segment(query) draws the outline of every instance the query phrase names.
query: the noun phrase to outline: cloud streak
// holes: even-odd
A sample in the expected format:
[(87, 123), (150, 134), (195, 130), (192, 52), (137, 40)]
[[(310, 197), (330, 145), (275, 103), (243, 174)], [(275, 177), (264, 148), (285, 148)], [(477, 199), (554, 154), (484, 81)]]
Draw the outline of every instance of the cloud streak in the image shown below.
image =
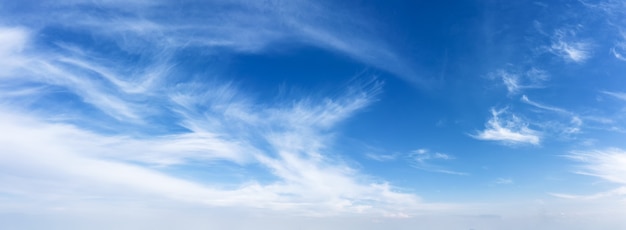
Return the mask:
[(506, 144), (526, 144), (539, 145), (541, 140), (540, 133), (529, 128), (528, 124), (524, 123), (521, 119), (514, 115), (503, 119), (501, 115), (505, 115), (506, 109), (499, 110), (491, 109), (491, 117), (485, 126), (486, 126), (485, 130), (479, 132), (470, 136), (479, 140), (494, 141)]
[[(166, 22), (153, 19), (152, 14), (161, 14), (160, 2), (153, 5), (134, 4), (130, 7), (146, 8), (138, 15), (124, 10), (118, 3), (103, 2), (101, 6), (111, 17), (71, 10), (77, 5), (59, 4), (50, 14), (54, 22), (42, 22), (27, 16), (22, 27), (1, 28), (0, 61), (0, 85), (4, 90), (0, 93), (2, 117), (1, 128), (16, 135), (1, 135), (2, 174), (12, 177), (2, 177), (5, 192), (26, 201), (36, 201), (50, 195), (68, 201), (76, 197), (103, 197), (114, 200), (129, 197), (155, 196), (179, 202), (225, 207), (253, 207), (271, 210), (285, 210), (302, 215), (334, 215), (344, 213), (362, 213), (405, 216), (419, 209), (421, 201), (415, 194), (402, 192), (384, 180), (374, 181), (330, 154), (336, 126), (373, 102), (383, 85), (377, 80), (357, 80), (342, 93), (333, 97), (303, 97), (290, 101), (277, 100), (263, 105), (235, 88), (233, 84), (183, 72), (182, 64), (172, 62), (171, 58), (181, 50), (192, 47), (211, 52), (221, 49), (239, 53), (262, 52), (274, 43), (290, 39), (335, 51), (410, 79), (412, 69), (401, 64), (402, 60), (392, 53), (384, 42), (374, 39), (351, 39), (340, 31), (350, 31), (353, 25), (338, 29), (328, 24), (318, 24), (310, 20), (321, 7), (290, 3), (280, 9), (256, 5), (236, 5), (235, 10), (205, 19), (191, 18)], [(169, 171), (176, 167), (185, 167), (192, 164), (204, 167), (215, 165), (233, 165), (244, 170), (257, 170), (230, 184), (221, 184), (217, 178), (206, 178), (202, 181), (181, 178)], [(70, 39), (55, 37), (44, 29), (25, 29), (38, 22), (57, 30), (54, 24), (66, 25), (67, 34), (76, 30), (97, 38), (93, 42), (109, 45), (108, 49), (94, 49)], [(52, 37), (47, 44), (29, 41), (37, 38), (38, 32)], [(267, 175), (272, 180), (262, 181), (255, 174)], [(325, 23), (341, 21), (336, 14)], [(282, 20), (288, 24), (278, 26), (272, 22)], [(62, 188), (67, 182), (77, 188)], [(221, 22), (224, 17), (235, 21)], [(266, 9), (271, 18), (265, 20)], [(374, 61), (371, 56), (383, 57)]]
[[(69, 180), (87, 190), (78, 195), (103, 196), (100, 191), (88, 189), (95, 183), (117, 193), (115, 186), (122, 186), (132, 188), (128, 195), (151, 194), (181, 201), (218, 206), (249, 206), (279, 210), (289, 210), (309, 215), (317, 215), (321, 213), (373, 212), (408, 209), (420, 200), (414, 195), (397, 192), (387, 183), (364, 183), (359, 173), (340, 162), (331, 159), (324, 153), (330, 140), (323, 132), (367, 103), (368, 99), (349, 96), (339, 101), (328, 99), (322, 107), (310, 108), (299, 103), (290, 108), (264, 110), (257, 115), (247, 109), (243, 110), (254, 116), (265, 116), (268, 122), (252, 125), (236, 118), (206, 117), (202, 120), (188, 111), (183, 111), (182, 124), (192, 132), (161, 136), (133, 137), (116, 135), (110, 136), (87, 131), (71, 125), (43, 122), (38, 117), (23, 119), (24, 114), (7, 115), (3, 117), (2, 128), (16, 135), (2, 135), (2, 143), (12, 143), (2, 146), (3, 173), (25, 177), (26, 185), (11, 183), (12, 193), (20, 194), (25, 193), (51, 192), (52, 188), (45, 186), (33, 191), (26, 187), (30, 181), (43, 180), (59, 183)], [(208, 164), (220, 161), (232, 162), (244, 167), (251, 164), (260, 164), (279, 179), (273, 182), (264, 184), (256, 182), (254, 177), (249, 178), (234, 189), (229, 190), (197, 182), (179, 179), (159, 171), (173, 165)], [(231, 130), (220, 127), (227, 122), (244, 126), (239, 129)], [(279, 123), (288, 117), (303, 118), (283, 124)], [(239, 136), (246, 131), (253, 134), (246, 137)], [(7, 114), (10, 109), (1, 109)]]
[(510, 178), (498, 178), (495, 180), (495, 184), (504, 185), (509, 185), (514, 184), (514, 181)]
[(626, 184), (626, 168), (622, 167), (626, 162), (626, 151), (621, 149), (613, 148), (613, 149), (585, 151), (577, 151), (565, 156), (568, 158), (582, 163), (582, 169), (579, 173), (586, 175), (594, 176), (616, 184)]
[(589, 176), (596, 177), (610, 183), (615, 184), (620, 187), (611, 190), (589, 195), (574, 195), (559, 193), (552, 193), (554, 196), (567, 199), (586, 200), (593, 200), (616, 197), (622, 197), (626, 196), (626, 169), (624, 166), (626, 163), (626, 151), (618, 148), (608, 148), (610, 149), (583, 151), (575, 151), (564, 156), (574, 161), (579, 162), (580, 171), (576, 171), (577, 174), (585, 175)]
[(521, 99), (520, 100), (525, 103), (541, 109), (550, 111), (562, 114), (571, 115), (572, 113), (564, 109), (556, 107), (546, 105), (530, 100), (526, 95), (522, 95)]
[[(152, 52), (149, 46), (162, 47), (169, 49), (181, 49), (197, 47), (215, 49), (223, 49), (240, 53), (259, 53), (276, 49), (275, 44), (286, 44), (309, 45), (340, 54), (371, 66), (391, 73), (409, 82), (422, 86), (426, 82), (418, 75), (418, 70), (391, 44), (382, 38), (377, 29), (379, 25), (355, 11), (340, 9), (328, 2), (280, 1), (251, 3), (242, 1), (214, 1), (201, 4), (189, 2), (177, 5), (177, 10), (169, 10), (174, 6), (166, 2), (157, 1), (153, 4), (133, 4), (131, 8), (126, 4), (106, 1), (98, 4), (101, 10), (96, 13), (86, 13), (82, 11), (76, 11), (74, 7), (91, 7), (85, 2), (66, 3), (52, 3), (30, 9), (34, 11), (23, 17), (25, 23), (35, 25), (46, 24), (60, 24), (76, 30), (86, 30), (101, 37), (113, 40), (125, 51), (131, 53)], [(212, 12), (201, 17), (191, 14), (186, 14), (184, 10), (189, 8)], [(45, 13), (52, 20), (40, 21), (40, 17), (31, 16)], [(161, 15), (170, 15), (169, 20), (163, 20)]]
[(529, 70), (522, 72), (502, 70), (495, 71), (495, 72), (490, 74), (491, 79), (500, 79), (506, 88), (509, 95), (512, 95), (520, 93), (527, 89), (534, 89), (541, 88), (545, 87), (543, 83), (551, 78), (546, 71), (540, 69), (534, 68), (530, 68)]
[(626, 93), (620, 92), (615, 92), (603, 91), (601, 92), (605, 94), (613, 97), (620, 100), (626, 101)]
[(620, 35), (621, 35), (620, 41), (616, 42), (614, 46), (610, 49), (611, 52), (615, 58), (622, 61), (626, 61), (626, 34), (622, 32)]
[(418, 169), (426, 171), (433, 172), (455, 175), (468, 175), (467, 173), (450, 170), (444, 168), (432, 162), (455, 160), (453, 156), (444, 153), (436, 152), (431, 152), (430, 150), (421, 148), (423, 149), (418, 149), (411, 152), (408, 157), (409, 157), (411, 166)]
[(579, 133), (583, 124), (583, 120), (579, 116), (574, 113), (564, 109), (557, 107), (547, 105), (531, 100), (525, 95), (523, 95), (520, 100), (525, 103), (540, 109), (548, 111), (559, 114), (563, 116), (567, 116), (569, 119), (569, 124), (564, 124), (565, 127), (557, 127), (553, 129), (560, 130), (560, 133), (566, 134), (570, 134)]
[[(118, 1), (66, 1), (39, 4), (19, 10), (12, 10), (16, 5), (7, 5), (0, 19), (13, 26), (0, 28), (0, 111), (4, 113), (2, 128), (21, 134), (14, 136), (2, 135), (2, 141), (12, 143), (2, 148), (3, 175), (12, 175), (23, 180), (4, 179), (11, 193), (23, 200), (35, 200), (46, 194), (59, 195), (66, 199), (73, 197), (142, 197), (147, 194), (172, 200), (212, 206), (253, 207), (275, 210), (285, 210), (302, 215), (333, 215), (343, 213), (365, 213), (405, 217), (421, 207), (422, 203), (417, 195), (400, 190), (384, 180), (375, 180), (344, 163), (333, 148), (338, 125), (372, 103), (382, 88), (382, 83), (359, 76), (343, 93), (329, 97), (300, 95), (295, 99), (276, 99), (263, 103), (237, 89), (235, 83), (220, 80), (231, 76), (214, 76), (212, 69), (189, 72), (190, 65), (182, 56), (196, 51), (202, 53), (190, 59), (208, 59), (236, 54), (254, 54), (278, 51), (285, 45), (316, 47), (385, 71), (414, 84), (423, 84), (415, 67), (388, 41), (383, 39), (376, 24), (356, 11), (339, 9), (330, 3), (303, 1), (246, 2), (242, 1), (173, 4), (161, 1), (136, 1), (129, 3)], [(237, 180), (223, 185), (218, 178), (189, 179), (179, 176), (188, 167), (209, 168), (213, 166), (233, 167), (243, 172)], [(80, 190), (62, 189), (63, 181), (69, 181)], [(190, 11), (211, 13), (195, 14)]]

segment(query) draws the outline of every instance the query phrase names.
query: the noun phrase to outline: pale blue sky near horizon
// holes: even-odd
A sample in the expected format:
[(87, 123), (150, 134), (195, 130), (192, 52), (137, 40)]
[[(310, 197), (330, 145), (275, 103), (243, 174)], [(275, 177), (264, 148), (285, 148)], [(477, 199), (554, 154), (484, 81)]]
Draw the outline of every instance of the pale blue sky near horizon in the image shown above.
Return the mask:
[(15, 229), (81, 229), (91, 226), (122, 229), (151, 228), (157, 229), (252, 228), (291, 229), (295, 226), (323, 229), (460, 229), (571, 229), (626, 228), (620, 216), (626, 207), (626, 3), (618, 0), (540, 1), (454, 0), (438, 1), (219, 1), (120, 1), (116, 0), (0, 1), (0, 195), (0, 221)]

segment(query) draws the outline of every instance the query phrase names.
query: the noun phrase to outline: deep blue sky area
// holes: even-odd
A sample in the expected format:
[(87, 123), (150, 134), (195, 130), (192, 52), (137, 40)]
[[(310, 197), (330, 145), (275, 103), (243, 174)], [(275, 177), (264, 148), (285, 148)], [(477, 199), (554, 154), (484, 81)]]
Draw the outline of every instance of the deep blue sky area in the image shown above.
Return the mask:
[(626, 208), (626, 6), (621, 0), (539, 1), (462, 0), (428, 1), (320, 1), (297, 0), (243, 1), (166, 1), (75, 0), (48, 2), (0, 0), (0, 221), (6, 229), (120, 229), (336, 229), (519, 229), (626, 229), (621, 214)]

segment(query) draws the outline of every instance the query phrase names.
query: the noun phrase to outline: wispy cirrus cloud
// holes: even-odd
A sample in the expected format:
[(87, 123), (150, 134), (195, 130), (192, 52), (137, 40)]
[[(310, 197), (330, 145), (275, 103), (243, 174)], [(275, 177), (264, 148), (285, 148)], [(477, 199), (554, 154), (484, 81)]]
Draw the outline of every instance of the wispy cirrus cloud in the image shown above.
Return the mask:
[(531, 68), (526, 71), (513, 71), (500, 69), (490, 74), (490, 78), (495, 79), (501, 80), (504, 85), (507, 89), (508, 94), (512, 95), (520, 93), (527, 89), (532, 89), (541, 88), (545, 87), (544, 83), (550, 79), (550, 77), (546, 71), (536, 68)]
[(570, 42), (570, 43), (563, 41), (557, 41), (552, 44), (551, 49), (552, 52), (566, 60), (569, 60), (577, 63), (581, 63), (587, 60), (590, 56), (589, 47), (589, 43), (579, 42)]
[(365, 156), (369, 159), (381, 162), (393, 161), (397, 159), (399, 156), (399, 154), (381, 154), (373, 153), (369, 153)]
[(601, 192), (589, 195), (576, 195), (560, 193), (548, 193), (551, 195), (555, 197), (566, 199), (579, 200), (596, 200), (605, 198), (609, 198), (617, 196), (622, 196), (626, 195), (626, 187), (622, 187), (605, 192)]
[(0, 27), (0, 57), (3, 61), (0, 62), (0, 67), (4, 70), (0, 73), (0, 77), (10, 76), (15, 68), (22, 66), (27, 62), (23, 56), (19, 55), (26, 47), (30, 41), (30, 32), (28, 29), (21, 27)]
[(450, 170), (443, 167), (439, 164), (434, 162), (443, 161), (447, 161), (456, 159), (452, 156), (444, 153), (436, 152), (431, 152), (430, 150), (422, 148), (423, 149), (418, 149), (411, 152), (408, 157), (409, 157), (411, 166), (418, 169), (426, 171), (448, 174), (457, 175), (468, 175), (467, 173)]
[(620, 31), (620, 37), (619, 39), (610, 50), (614, 57), (622, 61), (626, 61), (626, 33), (622, 31)]
[(623, 45), (620, 44), (615, 47), (612, 48), (611, 51), (615, 57), (616, 58), (623, 61), (626, 61), (626, 44), (624, 45)]
[(614, 31), (614, 38), (609, 42), (613, 44), (609, 49), (611, 54), (617, 59), (622, 61), (626, 61), (626, 32), (626, 27), (624, 27), (626, 13), (626, 6), (623, 1), (615, 0), (589, 1), (584, 1), (580, 1), (585, 7), (592, 9), (596, 17), (600, 17), (610, 29)]
[(623, 166), (626, 165), (626, 151), (618, 148), (608, 148), (610, 149), (583, 151), (575, 151), (564, 156), (572, 160), (580, 163), (580, 170), (574, 173), (595, 177), (596, 177), (610, 183), (615, 184), (620, 187), (611, 190), (589, 195), (575, 195), (559, 193), (552, 193), (552, 195), (562, 198), (582, 200), (594, 200), (603, 198), (620, 197), (626, 196), (626, 168)]
[[(369, 212), (382, 208), (382, 204), (388, 208), (385, 213), (411, 207), (399, 208), (401, 204), (416, 204), (420, 200), (416, 195), (397, 192), (387, 183), (363, 183), (358, 172), (324, 154), (330, 140), (323, 132), (365, 104), (369, 100), (366, 92), (338, 100), (329, 99), (320, 107), (306, 107), (301, 104), (279, 109), (274, 108), (264, 109), (256, 113), (249, 108), (241, 109), (250, 116), (264, 116), (267, 122), (251, 123), (236, 116), (220, 116), (220, 112), (227, 113), (228, 107), (212, 101), (201, 105), (214, 106), (212, 114), (197, 115), (192, 105), (183, 103), (188, 110), (181, 110), (181, 125), (190, 131), (160, 136), (133, 137), (122, 134), (112, 135), (100, 134), (71, 125), (45, 122), (41, 118), (9, 113), (10, 109), (4, 109), (2, 128), (16, 135), (2, 135), (2, 142), (11, 142), (2, 148), (3, 173), (25, 178), (22, 182), (4, 181), (11, 186), (9, 193), (19, 195), (23, 199), (31, 198), (40, 192), (84, 196), (103, 196), (110, 191), (125, 196), (140, 196), (145, 193), (181, 201), (216, 206), (255, 207), (276, 210), (288, 210), (307, 215), (317, 215), (322, 213)], [(251, 176), (233, 189), (222, 189), (219, 183), (206, 184), (197, 181), (180, 179), (159, 170), (175, 165), (184, 166), (190, 163), (210, 165), (220, 161), (232, 162), (244, 167), (258, 163), (278, 179), (264, 185)], [(39, 180), (46, 180), (53, 184), (71, 181), (82, 190), (79, 194), (45, 185), (30, 184)], [(115, 186), (124, 186), (132, 189), (127, 192), (116, 191)], [(305, 119), (282, 123), (284, 119), (289, 117)], [(91, 186), (108, 188), (103, 191), (91, 190)], [(37, 190), (32, 190), (27, 186), (42, 186)], [(224, 127), (226, 123), (240, 127)], [(46, 157), (36, 157), (44, 152)], [(234, 100), (231, 105), (238, 106)], [(333, 112), (332, 118), (326, 116)]]
[(510, 178), (497, 178), (494, 183), (500, 185), (509, 185), (514, 184), (514, 181)]
[(576, 172), (585, 175), (594, 176), (605, 180), (609, 182), (620, 184), (626, 184), (626, 168), (622, 167), (626, 162), (626, 151), (616, 148), (609, 148), (611, 149), (586, 151), (576, 151), (564, 156), (570, 159), (581, 163), (581, 169), (583, 170)]
[(506, 108), (499, 110), (491, 109), (491, 114), (492, 116), (488, 121), (484, 130), (470, 135), (473, 138), (481, 140), (500, 142), (506, 144), (526, 144), (539, 145), (541, 140), (541, 132), (529, 128), (527, 123), (524, 122), (518, 117), (513, 114), (507, 117), (503, 115), (507, 115)]
[[(286, 44), (309, 45), (340, 54), (373, 67), (378, 68), (417, 85), (423, 85), (426, 81), (418, 75), (418, 69), (395, 48), (391, 42), (384, 39), (379, 32), (377, 23), (352, 10), (339, 9), (329, 2), (299, 1), (250, 2), (236, 1), (227, 2), (213, 1), (201, 4), (190, 2), (177, 5), (177, 10), (170, 10), (172, 3), (157, 1), (151, 4), (121, 4), (117, 2), (98, 2), (99, 10), (90, 13), (74, 10), (78, 7), (93, 7), (89, 3), (80, 1), (69, 3), (50, 3), (28, 9), (35, 11), (23, 16), (21, 23), (36, 25), (47, 24), (52, 25), (59, 24), (75, 30), (85, 30), (102, 37), (112, 39), (125, 51), (133, 53), (151, 53), (157, 51), (149, 49), (150, 44), (156, 44), (163, 49), (175, 49), (199, 47), (217, 49), (224, 49), (240, 53), (257, 53), (281, 49), (275, 44)], [(183, 11), (188, 8), (213, 12), (200, 17)], [(32, 15), (45, 13), (51, 20), (41, 21), (41, 17)], [(170, 15), (166, 21), (160, 16)]]
[[(626, 118), (623, 114), (625, 109), (620, 103), (612, 103), (604, 108), (607, 112), (601, 116), (595, 116), (596, 122), (603, 126), (603, 129), (615, 132), (624, 133), (624, 122)], [(600, 91), (601, 94), (608, 96), (614, 100), (609, 100), (606, 102), (626, 102), (626, 93), (618, 91)]]
[(576, 114), (570, 111), (558, 107), (547, 105), (531, 100), (525, 95), (523, 95), (520, 100), (525, 103), (540, 109), (556, 113), (562, 116), (566, 116), (568, 118), (568, 122), (556, 122), (557, 127), (551, 129), (557, 130), (559, 133), (566, 134), (572, 134), (579, 133), (583, 124), (583, 120)]
[(412, 167), (421, 170), (429, 172), (441, 173), (455, 175), (468, 175), (468, 173), (455, 171), (448, 169), (444, 166), (444, 162), (448, 161), (455, 160), (455, 157), (451, 155), (439, 152), (433, 152), (429, 150), (424, 148), (420, 148), (404, 154), (398, 153), (387, 154), (375, 153), (369, 153), (365, 155), (369, 159), (381, 162), (405, 161)]
[(620, 92), (614, 92), (606, 91), (602, 91), (602, 93), (613, 97), (620, 100), (626, 101), (626, 93)]
[[(210, 2), (199, 4), (190, 2), (173, 5), (169, 2), (67, 1), (38, 5), (13, 12), (8, 4), (1, 19), (15, 26), (0, 28), (0, 65), (2, 110), (7, 112), (2, 126), (21, 135), (1, 137), (12, 144), (2, 148), (3, 165), (19, 165), (19, 167), (3, 167), (3, 173), (23, 178), (22, 182), (6, 180), (13, 193), (25, 200), (34, 199), (42, 193), (83, 196), (105, 196), (109, 192), (126, 196), (149, 194), (174, 200), (215, 206), (254, 207), (312, 215), (347, 213), (374, 213), (406, 216), (421, 201), (415, 194), (399, 192), (386, 181), (374, 181), (329, 154), (336, 125), (371, 103), (382, 87), (379, 81), (364, 81), (348, 87), (342, 95), (328, 97), (302, 96), (298, 99), (260, 104), (228, 83), (203, 71), (190, 73), (182, 63), (171, 60), (187, 50), (201, 50), (204, 58), (225, 54), (270, 52), (285, 43), (318, 47), (386, 71), (413, 83), (419, 82), (412, 65), (394, 50), (393, 46), (378, 35), (375, 26), (356, 12), (328, 10), (334, 6), (320, 2), (298, 1), (260, 2)], [(258, 172), (244, 175), (242, 180), (223, 185), (208, 177), (205, 182), (178, 178), (167, 170), (184, 167), (191, 165), (234, 165), (244, 171), (257, 167)], [(62, 181), (69, 181), (81, 188), (77, 194), (59, 187)], [(189, 9), (212, 12), (201, 16), (189, 13)], [(258, 173), (273, 179), (259, 182)], [(117, 191), (116, 185), (128, 187), (130, 191)], [(38, 143), (29, 142), (29, 136), (37, 136)], [(36, 155), (44, 153), (50, 158), (36, 159)], [(106, 187), (103, 192), (89, 187)], [(50, 181), (50, 185), (35, 182)], [(39, 170), (48, 174), (33, 173)]]
[[(297, 37), (300, 41), (343, 53), (357, 60), (375, 63), (364, 56), (389, 56), (389, 63), (378, 66), (391, 72), (407, 74), (408, 69), (394, 65), (397, 60), (380, 41), (366, 39), (343, 44), (345, 39), (331, 26), (314, 24), (307, 15), (298, 16), (289, 9), (282, 13), (270, 7), (271, 20), (264, 18), (263, 9), (241, 4), (241, 10), (226, 11), (227, 16), (242, 15), (224, 25), (220, 19), (223, 15), (208, 19), (192, 18), (164, 22), (152, 18), (150, 14), (160, 12), (160, 5), (132, 5), (139, 8), (148, 7), (140, 15), (119, 13), (125, 10), (115, 4), (103, 3), (102, 8), (113, 17), (73, 10), (73, 6), (62, 4), (48, 14), (57, 16), (53, 22), (43, 22), (25, 17), (24, 25), (0, 29), (4, 43), (0, 47), (0, 64), (4, 71), (0, 75), (2, 121), (0, 127), (16, 135), (0, 135), (0, 141), (10, 143), (1, 147), (2, 169), (4, 192), (26, 202), (44, 202), (48, 194), (62, 201), (74, 201), (74, 197), (102, 197), (106, 200), (116, 200), (120, 197), (158, 197), (177, 202), (224, 207), (253, 207), (270, 210), (288, 210), (299, 215), (332, 215), (344, 213), (361, 213), (408, 216), (422, 203), (417, 195), (400, 191), (386, 181), (374, 181), (342, 161), (330, 155), (335, 127), (374, 101), (382, 86), (378, 80), (358, 80), (341, 94), (329, 97), (302, 96), (288, 101), (278, 100), (262, 104), (238, 90), (233, 84), (219, 80), (207, 80), (206, 73), (189, 73), (170, 59), (183, 49), (194, 47), (210, 53), (220, 48), (233, 52), (261, 52), (273, 43)], [(218, 178), (186, 179), (168, 170), (190, 166), (226, 165), (256, 172), (242, 175), (240, 180), (222, 184)], [(107, 49), (100, 49), (63, 37), (55, 37), (45, 42), (33, 42), (45, 29), (28, 27), (39, 23), (54, 30), (58, 24), (83, 32), (68, 31), (96, 37), (97, 42), (107, 43)], [(306, 24), (324, 36), (316, 37), (305, 31), (292, 30)], [(272, 20), (287, 19), (288, 25), (273, 25)], [(370, 47), (365, 49), (355, 49), (354, 44)], [(272, 178), (268, 181), (258, 179), (257, 175)], [(63, 188), (68, 182), (77, 189)]]
[(592, 55), (591, 51), (592, 43), (578, 39), (576, 38), (576, 34), (575, 30), (562, 29), (556, 30), (552, 38), (552, 43), (550, 47), (549, 46), (549, 51), (567, 61), (578, 63), (582, 63), (589, 59)]
[(525, 95), (521, 95), (523, 96), (520, 98), (521, 101), (525, 103), (541, 109), (550, 111), (562, 114), (566, 114), (568, 115), (572, 114), (572, 113), (564, 109), (552, 106), (545, 105), (531, 100)]

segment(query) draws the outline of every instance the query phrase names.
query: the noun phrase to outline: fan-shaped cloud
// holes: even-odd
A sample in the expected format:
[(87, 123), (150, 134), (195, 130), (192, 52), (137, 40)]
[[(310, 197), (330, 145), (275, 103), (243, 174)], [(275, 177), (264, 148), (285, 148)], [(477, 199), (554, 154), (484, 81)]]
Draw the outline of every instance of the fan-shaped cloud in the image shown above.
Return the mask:
[(541, 140), (540, 133), (529, 128), (527, 123), (524, 123), (521, 119), (514, 115), (508, 117), (502, 118), (506, 111), (506, 109), (498, 110), (492, 109), (491, 112), (492, 116), (487, 123), (484, 130), (470, 136), (480, 140), (495, 141), (507, 144), (529, 144), (538, 145)]

